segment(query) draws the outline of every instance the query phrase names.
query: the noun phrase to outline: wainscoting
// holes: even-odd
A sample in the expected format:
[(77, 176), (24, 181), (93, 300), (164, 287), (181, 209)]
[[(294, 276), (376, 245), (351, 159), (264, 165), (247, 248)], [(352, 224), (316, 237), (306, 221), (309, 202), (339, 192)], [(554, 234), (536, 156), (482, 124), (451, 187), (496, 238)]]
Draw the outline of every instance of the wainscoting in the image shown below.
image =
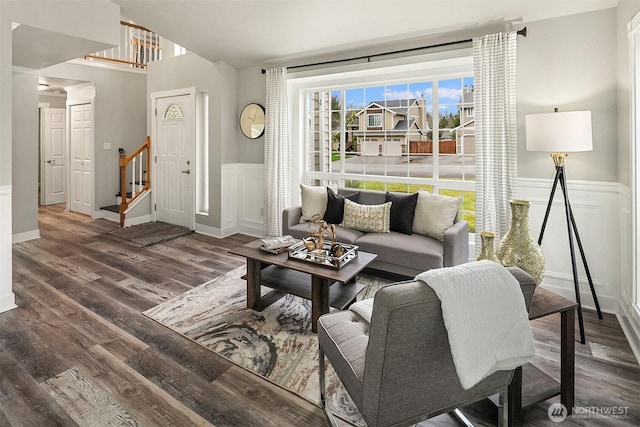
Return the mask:
[[(600, 305), (603, 311), (617, 314), (622, 289), (630, 289), (631, 271), (630, 207), (628, 190), (616, 183), (577, 181), (568, 181), (568, 190), (572, 208)], [(575, 295), (566, 221), (562, 193), (559, 187), (556, 191), (542, 244), (545, 260), (546, 270), (542, 286), (568, 298), (575, 299)], [(538, 238), (551, 190), (552, 180), (519, 178), (519, 198), (531, 201), (530, 216), (531, 229), (534, 239)], [(584, 307), (595, 308), (577, 244), (574, 244), (576, 255), (582, 303)]]
[(7, 185), (0, 185), (0, 312), (2, 312), (15, 308), (15, 296), (12, 290), (12, 195), (12, 187)]
[(226, 237), (236, 233), (241, 233), (262, 238), (264, 234), (263, 219), (264, 179), (264, 164), (255, 164), (239, 163), (237, 164), (223, 164), (221, 170), (222, 193), (221, 214), (221, 224), (220, 237)]

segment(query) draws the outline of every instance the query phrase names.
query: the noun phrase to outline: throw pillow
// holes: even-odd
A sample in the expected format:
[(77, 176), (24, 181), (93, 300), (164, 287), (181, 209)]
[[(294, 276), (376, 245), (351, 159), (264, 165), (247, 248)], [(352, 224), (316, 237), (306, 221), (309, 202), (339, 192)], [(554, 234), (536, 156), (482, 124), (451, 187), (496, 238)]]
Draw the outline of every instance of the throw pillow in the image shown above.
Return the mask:
[(330, 224), (339, 224), (343, 222), (344, 208), (344, 202), (346, 198), (354, 202), (359, 202), (360, 192), (353, 193), (345, 196), (335, 193), (331, 188), (327, 187), (327, 204), (323, 219)]
[(390, 214), (390, 230), (406, 234), (412, 234), (412, 229), (415, 209), (418, 198), (418, 193), (408, 194), (409, 195), (399, 194), (393, 194), (387, 191), (385, 197), (385, 202), (392, 202)]
[(326, 209), (327, 201), (327, 187), (323, 186), (311, 186), (300, 184), (301, 194), (301, 204), (302, 214), (299, 221), (301, 223), (312, 220), (311, 219), (315, 216), (323, 217)]
[(392, 203), (388, 202), (380, 205), (363, 205), (345, 198), (344, 205), (344, 217), (341, 226), (365, 232), (369, 232), (388, 233), (390, 224), (390, 212)]
[(456, 217), (461, 199), (460, 197), (453, 197), (430, 193), (426, 191), (419, 191), (412, 227), (414, 233), (425, 235), (441, 241), (444, 241), (444, 233), (453, 223)]

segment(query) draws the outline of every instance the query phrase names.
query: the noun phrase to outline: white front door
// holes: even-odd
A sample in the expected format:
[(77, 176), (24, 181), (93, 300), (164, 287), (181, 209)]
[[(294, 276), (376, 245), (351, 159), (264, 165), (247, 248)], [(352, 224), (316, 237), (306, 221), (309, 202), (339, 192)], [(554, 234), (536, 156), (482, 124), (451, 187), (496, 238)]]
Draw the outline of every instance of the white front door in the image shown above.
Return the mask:
[(92, 104), (70, 105), (70, 161), (71, 165), (70, 182), (70, 203), (69, 210), (88, 215), (92, 215), (93, 209), (92, 203), (93, 193), (92, 182), (93, 166), (93, 109)]
[(155, 142), (156, 163), (155, 178), (152, 178), (153, 192), (155, 196), (156, 220), (172, 224), (193, 228), (195, 221), (195, 144), (195, 94), (156, 98), (156, 142), (152, 141), (152, 147)]
[(42, 152), (41, 199), (41, 205), (46, 205), (57, 204), (66, 202), (66, 176), (65, 171), (66, 155), (65, 124), (66, 110), (63, 108), (41, 108), (42, 130), (41, 138)]

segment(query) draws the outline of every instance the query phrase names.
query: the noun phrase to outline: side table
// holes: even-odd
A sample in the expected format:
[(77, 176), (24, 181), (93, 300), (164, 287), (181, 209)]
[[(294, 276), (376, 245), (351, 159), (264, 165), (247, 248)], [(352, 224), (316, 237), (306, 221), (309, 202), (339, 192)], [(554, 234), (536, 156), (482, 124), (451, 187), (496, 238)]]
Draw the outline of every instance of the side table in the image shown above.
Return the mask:
[(538, 286), (533, 296), (529, 314), (530, 321), (556, 313), (560, 313), (561, 332), (560, 367), (560, 384), (541, 370), (530, 364), (516, 369), (511, 383), (509, 387), (509, 420), (512, 420), (514, 425), (522, 425), (522, 410), (559, 394), (561, 403), (567, 408), (568, 414), (571, 414), (574, 404), (574, 393), (575, 385), (574, 380), (575, 358), (575, 315), (577, 303)]

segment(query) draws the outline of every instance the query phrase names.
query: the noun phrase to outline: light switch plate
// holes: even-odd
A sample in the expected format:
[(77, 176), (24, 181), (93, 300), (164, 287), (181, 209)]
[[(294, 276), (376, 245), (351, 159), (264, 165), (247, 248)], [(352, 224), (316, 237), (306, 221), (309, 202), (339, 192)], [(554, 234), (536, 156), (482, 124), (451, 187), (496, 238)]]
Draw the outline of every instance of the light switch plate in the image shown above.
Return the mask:
[(103, 145), (103, 149), (106, 150), (111, 150), (111, 143), (104, 143)]

